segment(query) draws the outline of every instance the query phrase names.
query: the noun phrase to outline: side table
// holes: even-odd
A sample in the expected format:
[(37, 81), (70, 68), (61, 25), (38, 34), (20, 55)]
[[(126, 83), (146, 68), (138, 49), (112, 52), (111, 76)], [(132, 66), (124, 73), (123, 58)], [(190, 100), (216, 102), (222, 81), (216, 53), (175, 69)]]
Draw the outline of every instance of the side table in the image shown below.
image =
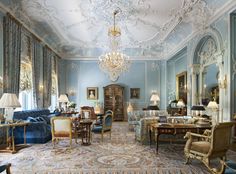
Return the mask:
[[(16, 123), (8, 123), (0, 124), (0, 128), (6, 128), (7, 131), (6, 132), (7, 147), (6, 147), (2, 149), (0, 149), (0, 152), (5, 152), (16, 153), (17, 151), (18, 150), (22, 148), (27, 146), (26, 143), (26, 126), (30, 123), (28, 122), (20, 122)], [(24, 144), (22, 145), (17, 145), (16, 147), (14, 140), (14, 131), (15, 127), (19, 127), (17, 126), (23, 126), (24, 128)], [(10, 127), (11, 129), (11, 133), (9, 133), (10, 131)]]
[(80, 120), (80, 123), (84, 128), (85, 129), (82, 135), (82, 145), (85, 145), (86, 146), (91, 144), (91, 126), (93, 122), (94, 121), (83, 119), (85, 120)]

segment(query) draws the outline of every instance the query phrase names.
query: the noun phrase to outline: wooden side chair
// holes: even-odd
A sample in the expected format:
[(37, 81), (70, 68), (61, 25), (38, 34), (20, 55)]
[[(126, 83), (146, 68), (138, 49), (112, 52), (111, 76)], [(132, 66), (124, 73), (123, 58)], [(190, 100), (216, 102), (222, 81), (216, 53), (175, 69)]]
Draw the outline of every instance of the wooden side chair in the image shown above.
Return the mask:
[[(230, 146), (231, 138), (232, 126), (233, 128), (234, 123), (230, 122), (225, 122), (227, 123), (220, 123), (212, 128), (210, 134), (208, 130), (208, 133), (204, 135), (189, 132), (188, 131), (184, 138), (188, 138), (187, 142), (186, 143), (184, 151), (186, 159), (186, 163), (188, 164), (189, 163), (191, 158), (197, 159), (203, 162), (205, 166), (209, 169), (211, 173), (218, 174), (220, 174), (224, 172), (225, 167), (226, 153), (228, 150)], [(216, 168), (211, 167), (210, 164), (210, 160), (215, 158), (219, 158), (221, 160), (219, 163), (220, 165)]]
[(110, 133), (110, 138), (111, 140), (111, 136), (112, 124), (113, 118), (112, 114), (108, 114), (110, 113), (106, 114), (103, 118), (102, 124), (94, 124), (92, 128), (92, 132), (96, 134), (96, 133), (101, 134), (101, 137), (103, 143), (103, 138), (105, 133)]
[(10, 163), (6, 163), (8, 164), (0, 165), (0, 173), (4, 172), (5, 170), (6, 172), (6, 174), (11, 174), (10, 170), (11, 164)]
[(58, 143), (59, 139), (62, 139), (69, 138), (70, 142), (70, 148), (72, 148), (72, 138), (75, 137), (75, 141), (77, 144), (77, 134), (76, 129), (72, 129), (72, 119), (69, 117), (54, 117), (52, 118), (51, 119), (51, 125), (52, 139), (53, 147), (55, 147), (55, 141), (57, 141)]
[(86, 116), (87, 117), (90, 119), (95, 120), (97, 119), (96, 115), (94, 111), (94, 108), (89, 106), (82, 106), (80, 109), (80, 115), (83, 120)]

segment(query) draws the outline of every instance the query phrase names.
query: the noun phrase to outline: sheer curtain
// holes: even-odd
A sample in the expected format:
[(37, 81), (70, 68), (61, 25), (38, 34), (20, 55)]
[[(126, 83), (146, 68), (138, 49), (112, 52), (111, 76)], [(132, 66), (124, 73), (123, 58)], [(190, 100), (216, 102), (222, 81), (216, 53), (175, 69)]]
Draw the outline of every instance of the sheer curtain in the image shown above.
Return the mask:
[(33, 86), (33, 104), (34, 108), (40, 108), (40, 92), (39, 88), (40, 78), (40, 60), (42, 60), (42, 46), (40, 42), (37, 38), (33, 37), (32, 38), (32, 46), (31, 44), (32, 50), (32, 68)]
[(48, 108), (51, 104), (51, 94), (52, 76), (52, 60), (53, 52), (46, 46), (44, 46), (43, 49), (43, 106), (44, 108)]
[(21, 56), (21, 35), (22, 25), (17, 21), (9, 14), (8, 14), (4, 17), (3, 22), (3, 35), (4, 55), (3, 62), (4, 66), (3, 75), (4, 82), (3, 91), (5, 94), (6, 92), (13, 93), (19, 95), (20, 72)]

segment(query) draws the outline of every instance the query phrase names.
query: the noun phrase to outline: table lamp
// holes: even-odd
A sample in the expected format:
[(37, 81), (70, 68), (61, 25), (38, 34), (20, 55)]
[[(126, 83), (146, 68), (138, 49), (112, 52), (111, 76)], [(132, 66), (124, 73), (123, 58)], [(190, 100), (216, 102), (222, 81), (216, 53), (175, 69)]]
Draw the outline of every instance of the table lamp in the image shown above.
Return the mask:
[(12, 122), (13, 120), (13, 109), (19, 107), (21, 107), (21, 105), (17, 98), (16, 94), (12, 93), (4, 93), (0, 100), (0, 108), (5, 108), (5, 112), (4, 116), (5, 118), (5, 122)]
[(133, 112), (133, 105), (132, 107), (131, 102), (129, 102), (128, 105), (127, 109), (127, 113), (132, 112)]
[(157, 101), (160, 101), (160, 99), (157, 93), (155, 92), (153, 92), (151, 96), (150, 101), (153, 102), (153, 105), (157, 105)]
[(185, 107), (185, 105), (182, 99), (180, 99), (177, 103), (177, 107), (181, 108)]
[(66, 94), (61, 94), (58, 100), (58, 101), (62, 103), (62, 107), (66, 112), (67, 108), (66, 103), (70, 101), (69, 100)]
[(201, 111), (205, 111), (205, 107), (202, 105), (195, 105), (191, 107), (192, 112), (193, 111), (197, 111), (195, 112), (196, 116), (200, 116), (202, 115), (198, 112)]
[(99, 114), (103, 113), (102, 112), (102, 110), (100, 106), (99, 102), (96, 102), (96, 104), (94, 108), (94, 111), (96, 115)]
[(218, 118), (216, 114), (218, 113), (216, 113), (218, 109), (218, 105), (215, 100), (214, 101), (210, 101), (207, 106), (207, 108), (211, 109), (213, 114), (212, 115), (212, 124), (214, 125), (218, 123)]

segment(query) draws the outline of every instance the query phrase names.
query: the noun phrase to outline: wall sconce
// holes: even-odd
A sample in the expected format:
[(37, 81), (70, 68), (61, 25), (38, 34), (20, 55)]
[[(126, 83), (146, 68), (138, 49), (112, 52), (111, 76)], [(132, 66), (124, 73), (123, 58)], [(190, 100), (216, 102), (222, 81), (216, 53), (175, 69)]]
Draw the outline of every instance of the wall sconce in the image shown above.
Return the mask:
[(42, 93), (43, 93), (43, 85), (39, 85), (39, 92)]
[(223, 79), (221, 78), (218, 79), (218, 82), (219, 88), (225, 89), (227, 86), (227, 75), (224, 75)]

